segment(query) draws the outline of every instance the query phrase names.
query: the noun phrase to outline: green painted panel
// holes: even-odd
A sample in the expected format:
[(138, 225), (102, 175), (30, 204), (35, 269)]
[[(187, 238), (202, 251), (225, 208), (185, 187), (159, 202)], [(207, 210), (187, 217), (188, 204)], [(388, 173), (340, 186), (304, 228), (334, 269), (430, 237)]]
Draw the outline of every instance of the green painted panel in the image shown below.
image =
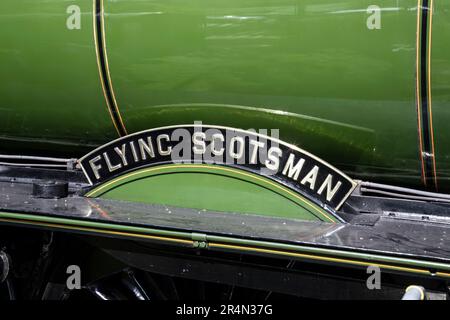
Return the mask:
[(100, 197), (108, 199), (121, 200), (165, 205), (217, 211), (245, 213), (310, 220), (321, 220), (329, 222), (336, 222), (335, 218), (308, 200), (280, 185), (254, 174), (231, 168), (203, 165), (167, 165), (144, 169), (119, 177), (95, 188), (86, 195), (92, 197)]
[[(112, 79), (120, 109), (129, 131), (201, 120), (205, 123), (247, 128), (279, 128), (281, 138), (316, 154), (355, 177), (401, 183), (416, 186), (420, 184), (419, 158), (417, 143), (417, 122), (415, 102), (415, 64), (417, 0), (360, 0), (342, 1), (320, 0), (193, 0), (118, 1), (105, 0), (107, 39)], [(381, 8), (381, 29), (369, 30), (367, 26), (368, 7), (375, 4)]]
[[(280, 129), (281, 138), (319, 156), (353, 177), (415, 187), (421, 185), (415, 96), (417, 0), (188, 0), (105, 0), (106, 44), (113, 88), (128, 132), (173, 124), (188, 123), (199, 120), (209, 124), (245, 128)], [(0, 4), (0, 152), (70, 156), (80, 156), (87, 151), (116, 137), (106, 105), (98, 73), (93, 30), (93, 0), (2, 0)], [(446, 126), (450, 98), (449, 73), (449, 1), (434, 0), (432, 71), (433, 113), (437, 166), (440, 191), (450, 191), (450, 135)], [(75, 4), (81, 9), (81, 30), (67, 30), (67, 7)], [(367, 27), (368, 9), (373, 4), (381, 9), (381, 28), (372, 30)]]
[(296, 218), (308, 220), (318, 220), (303, 208), (277, 194), (253, 184), (222, 176), (197, 173), (163, 175), (139, 180), (120, 188), (113, 189), (102, 196), (103, 198), (125, 200), (138, 202), (155, 203), (173, 206), (230, 212), (250, 213), (264, 215)]
[(432, 44), (432, 56), (431, 65), (432, 75), (431, 79), (432, 97), (432, 104), (434, 135), (436, 159), (436, 166), (440, 190), (448, 190), (448, 186), (450, 181), (450, 155), (448, 151), (450, 144), (450, 132), (448, 124), (450, 117), (450, 44), (449, 38), (450, 28), (450, 2), (446, 1), (434, 1), (433, 27)]
[[(0, 5), (0, 59), (1, 63), (0, 90), (0, 146), (3, 150), (13, 148), (18, 152), (32, 154), (40, 142), (48, 144), (44, 149), (55, 152), (65, 150), (66, 154), (71, 152), (78, 145), (94, 145), (117, 136), (111, 122), (104, 99), (98, 72), (94, 41), (92, 9), (92, 0), (67, 1), (53, 0), (47, 1), (25, 0), (1, 0)], [(66, 22), (70, 15), (66, 10), (75, 3), (80, 9), (80, 29), (68, 30)], [(51, 142), (59, 143), (52, 146)]]

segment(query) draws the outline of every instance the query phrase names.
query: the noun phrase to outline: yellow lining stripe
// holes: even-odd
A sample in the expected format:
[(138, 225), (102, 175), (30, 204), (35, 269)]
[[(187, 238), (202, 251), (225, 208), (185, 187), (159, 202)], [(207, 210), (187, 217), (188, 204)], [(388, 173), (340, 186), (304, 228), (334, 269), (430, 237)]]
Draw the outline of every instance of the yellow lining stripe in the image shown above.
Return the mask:
[[(432, 31), (434, 4), (433, 0), (429, 0), (427, 6), (429, 7), (424, 7), (423, 0), (418, 0), (417, 15), (416, 54), (416, 102), (418, 126), (419, 146), (419, 153), (421, 165), (421, 179), (424, 186), (428, 186), (428, 180), (431, 180), (436, 192), (438, 189), (438, 183), (436, 167), (436, 161), (433, 124), (432, 107), (432, 84), (431, 80), (432, 76), (431, 66), (432, 40)], [(422, 115), (425, 98), (427, 106), (426, 113), (428, 118), (427, 122), (426, 142), (431, 145), (424, 151), (425, 141), (422, 123), (423, 119)], [(425, 17), (427, 19), (426, 26), (422, 24)], [(426, 51), (422, 53), (422, 48), (425, 44)], [(426, 93), (421, 91), (425, 88), (422, 86), (427, 86)], [(422, 27), (427, 28), (426, 35)], [(422, 74), (422, 67), (426, 68)], [(428, 171), (428, 165), (430, 165), (430, 169)]]
[[(357, 265), (362, 266), (369, 266), (374, 265), (387, 269), (407, 272), (424, 274), (429, 275), (433, 274), (427, 270), (414, 268), (394, 266), (393, 265), (383, 264), (372, 262), (367, 262), (355, 260), (339, 258), (335, 258), (315, 255), (298, 253), (286, 251), (269, 249), (265, 249), (254, 247), (241, 246), (224, 244), (218, 243), (208, 243), (208, 246), (212, 248), (233, 249), (231, 250), (249, 251), (272, 254), (277, 255), (281, 255), (307, 259), (323, 261), (340, 263)], [(444, 277), (450, 277), (450, 273), (439, 272), (435, 274)]]
[(438, 190), (438, 185), (436, 167), (435, 151), (434, 136), (433, 122), (432, 109), (432, 101), (431, 78), (431, 64), (432, 42), (432, 29), (433, 21), (434, 1), (430, 0), (429, 15), (429, 24), (428, 33), (429, 31), (428, 40), (429, 41), (428, 46), (428, 101), (429, 121), (430, 125), (431, 137), (431, 141), (432, 155), (434, 180), (436, 191)]
[(108, 187), (112, 184), (114, 184), (130, 177), (144, 173), (157, 171), (166, 169), (189, 168), (208, 168), (221, 171), (230, 172), (252, 178), (257, 180), (268, 184), (286, 193), (300, 201), (321, 215), (329, 221), (335, 223), (335, 221), (317, 207), (306, 200), (302, 197), (286, 188), (267, 179), (264, 179), (254, 175), (246, 173), (241, 170), (239, 170), (217, 166), (205, 165), (168, 165), (154, 168), (150, 168), (137, 171), (126, 174), (115, 179), (102, 185), (95, 189), (88, 192), (85, 196), (90, 197), (94, 194), (98, 194), (104, 189)]
[(113, 115), (111, 111), (111, 107), (108, 100), (106, 90), (104, 86), (104, 80), (100, 65), (99, 50), (97, 38), (96, 14), (96, 0), (93, 0), (93, 33), (95, 45), (96, 58), (97, 62), (98, 71), (101, 85), (106, 104), (107, 104), (108, 113), (109, 113), (113, 124), (116, 130), (120, 137), (120, 132), (114, 120), (114, 119)]
[[(96, 55), (98, 71), (104, 98), (113, 124), (119, 136), (122, 136), (119, 126), (126, 135), (127, 131), (122, 119), (120, 111), (116, 100), (109, 69), (108, 56), (106, 50), (106, 41), (104, 21), (104, 13), (103, 0), (99, 0), (100, 8), (100, 15), (102, 31), (102, 39), (103, 53), (107, 78), (106, 80), (101, 69), (100, 55), (99, 50), (100, 50), (97, 37), (98, 32), (97, 27), (96, 0), (93, 0), (93, 31)], [(109, 101), (105, 86), (105, 81), (108, 81), (111, 95), (114, 105), (111, 105), (110, 101)], [(114, 109), (119, 119), (120, 123), (119, 125), (116, 121), (112, 112), (112, 109)]]
[(173, 242), (193, 245), (194, 241), (169, 237), (155, 236), (133, 233), (118, 231), (105, 230), (96, 228), (86, 227), (76, 227), (53, 223), (38, 222), (20, 219), (14, 219), (0, 218), (0, 222), (19, 222), (23, 224), (32, 225), (61, 228), (63, 229), (83, 231), (91, 232), (93, 231), (98, 233), (134, 237), (155, 240)]
[[(209, 242), (208, 245), (209, 248), (216, 248), (227, 249), (251, 252), (256, 252), (300, 258), (304, 258), (312, 260), (323, 261), (364, 266), (376, 265), (382, 268), (411, 273), (417, 273), (427, 275), (433, 275), (432, 273), (424, 269), (411, 268), (385, 264), (381, 264), (374, 262), (368, 262), (356, 260), (339, 258), (335, 258), (310, 254), (304, 254), (280, 250), (266, 249), (246, 246), (232, 245), (219, 243)], [(53, 223), (35, 222), (35, 221), (20, 219), (0, 218), (0, 222), (18, 223), (63, 229), (91, 232), (95, 232), (103, 234), (108, 234), (131, 237), (185, 244), (194, 246), (194, 241), (190, 240), (168, 237), (147, 235), (135, 233), (115, 231), (101, 229), (88, 227), (76, 227)], [(436, 272), (434, 276), (450, 278), (450, 273), (442, 272)]]
[(422, 128), (421, 121), (422, 123), (421, 112), (421, 106), (420, 83), (420, 34), (421, 29), (420, 25), (421, 25), (420, 21), (422, 4), (422, 0), (418, 0), (417, 9), (417, 19), (416, 42), (416, 105), (418, 117), (418, 125), (419, 145), (420, 149), (419, 154), (421, 162), (421, 177), (423, 183), (426, 187), (427, 183), (425, 176), (425, 166), (423, 156), (423, 145)]
[(106, 70), (110, 88), (111, 95), (113, 99), (114, 106), (113, 106), (116, 111), (117, 114), (120, 122), (120, 124), (126, 135), (127, 131), (123, 121), (121, 115), (115, 95), (111, 77), (110, 72), (108, 58), (106, 42), (106, 37), (104, 13), (104, 7), (103, 0), (100, 0), (101, 6), (101, 18), (102, 30), (103, 38), (102, 36), (105, 64)]

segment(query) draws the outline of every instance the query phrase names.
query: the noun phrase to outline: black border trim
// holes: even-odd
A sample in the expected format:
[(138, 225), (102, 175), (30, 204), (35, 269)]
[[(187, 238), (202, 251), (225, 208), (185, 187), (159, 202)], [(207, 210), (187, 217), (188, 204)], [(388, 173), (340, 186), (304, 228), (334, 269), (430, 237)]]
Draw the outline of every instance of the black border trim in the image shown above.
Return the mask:
[(417, 44), (418, 48), (417, 52), (419, 56), (417, 58), (418, 63), (417, 86), (419, 86), (417, 100), (418, 107), (420, 150), (420, 158), (422, 165), (422, 177), (424, 185), (429, 189), (433, 189), (437, 190), (437, 179), (436, 175), (432, 120), (431, 107), (430, 103), (431, 101), (429, 84), (430, 85), (429, 73), (430, 69), (430, 49), (431, 25), (431, 0), (423, 0), (419, 1), (418, 12), (419, 17), (418, 22), (418, 35), (420, 38)]
[(106, 60), (106, 54), (104, 44), (103, 23), (102, 4), (102, 0), (95, 0), (95, 32), (98, 56), (99, 67), (101, 74), (101, 79), (103, 83), (103, 87), (105, 91), (105, 97), (107, 100), (107, 104), (115, 126), (120, 136), (125, 136), (127, 133), (122, 121), (117, 107), (115, 101), (112, 90), (112, 86), (109, 80), (108, 68)]
[(424, 162), (425, 178), (428, 184), (429, 180), (431, 180), (434, 175), (433, 170), (432, 157), (434, 156), (431, 144), (431, 135), (430, 118), (428, 106), (428, 66), (428, 34), (429, 6), (429, 0), (423, 0), (422, 7), (421, 27), (420, 60), (420, 81), (421, 89), (420, 87), (421, 99), (421, 110), (423, 145), (422, 157)]

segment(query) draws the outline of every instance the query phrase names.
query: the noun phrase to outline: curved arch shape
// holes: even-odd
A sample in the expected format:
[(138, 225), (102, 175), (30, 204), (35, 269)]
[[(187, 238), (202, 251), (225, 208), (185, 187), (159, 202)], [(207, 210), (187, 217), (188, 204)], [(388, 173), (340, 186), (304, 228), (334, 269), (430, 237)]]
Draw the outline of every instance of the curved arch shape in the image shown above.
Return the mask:
[[(284, 186), (266, 178), (243, 170), (215, 165), (199, 164), (172, 164), (146, 168), (128, 173), (104, 183), (88, 192), (85, 196), (155, 203), (222, 211), (231, 211), (243, 213), (253, 213), (285, 217), (291, 217), (309, 220), (319, 220), (327, 222), (337, 222), (336, 218), (311, 201), (292, 191)], [(207, 179), (202, 179), (203, 175), (208, 175)], [(204, 190), (200, 195), (199, 190)]]

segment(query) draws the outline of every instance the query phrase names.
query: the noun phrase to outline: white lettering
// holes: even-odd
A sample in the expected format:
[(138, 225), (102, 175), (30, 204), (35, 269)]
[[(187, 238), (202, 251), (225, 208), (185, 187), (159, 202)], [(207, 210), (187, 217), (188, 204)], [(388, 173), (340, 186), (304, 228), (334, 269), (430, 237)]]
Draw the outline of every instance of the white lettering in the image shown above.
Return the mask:
[(202, 132), (194, 132), (193, 136), (192, 134), (192, 139), (193, 145), (194, 143), (193, 150), (194, 154), (204, 154), (206, 151), (206, 145), (205, 141), (206, 137), (206, 134)]
[(101, 179), (100, 178), (99, 171), (102, 167), (99, 163), (99, 165), (97, 165), (94, 163), (100, 160), (101, 160), (101, 156), (99, 155), (94, 158), (90, 160), (89, 161), (89, 165), (90, 165), (93, 172), (97, 180)]
[(123, 144), (120, 150), (118, 147), (115, 147), (114, 149), (117, 154), (118, 154), (121, 159), (124, 166), (126, 166), (128, 165), (127, 160), (125, 155), (126, 149), (126, 144)]
[(302, 169), (303, 165), (306, 161), (302, 158), (298, 161), (296, 165), (294, 167), (293, 164), (295, 159), (295, 155), (291, 153), (282, 172), (283, 175), (286, 175), (290, 178), (294, 178), (292, 179), (297, 180)]
[(253, 148), (251, 152), (250, 163), (251, 164), (256, 164), (257, 162), (257, 156), (259, 148), (263, 148), (265, 144), (262, 142), (255, 140), (251, 140), (250, 139), (249, 144), (253, 146)]
[(336, 184), (332, 189), (332, 182), (333, 176), (330, 174), (329, 174), (319, 189), (317, 193), (320, 195), (321, 195), (325, 188), (327, 189), (326, 196), (327, 201), (331, 201), (335, 194), (338, 190), (342, 184), (339, 180)]
[[(212, 135), (211, 148), (211, 152), (216, 156), (222, 156), (224, 152), (223, 143), (225, 140), (223, 135), (219, 133), (217, 133)], [(216, 145), (215, 141), (217, 140), (220, 140), (221, 149), (216, 149)]]
[(279, 168), (280, 162), (280, 158), (282, 154), (282, 150), (280, 148), (276, 147), (271, 147), (268, 151), (268, 158), (265, 163), (266, 168), (274, 172), (277, 172)]
[[(231, 138), (230, 143), (230, 147), (229, 154), (232, 158), (236, 159), (240, 159), (243, 156), (244, 152), (244, 140), (242, 137), (238, 136)], [(237, 152), (234, 151), (236, 146), (237, 146)]]
[(318, 166), (314, 166), (308, 174), (302, 179), (301, 184), (306, 185), (304, 184), (309, 183), (310, 185), (310, 189), (313, 190), (314, 190), (315, 185), (318, 173), (319, 168)]
[(138, 141), (138, 143), (142, 159), (145, 160), (147, 159), (147, 154), (146, 156), (147, 152), (151, 158), (154, 158), (155, 157), (154, 150), (152, 142), (150, 135), (147, 139), (148, 145), (141, 137)]
[(123, 166), (120, 163), (116, 165), (112, 165), (108, 155), (105, 151), (103, 154), (103, 158), (104, 157), (108, 168), (110, 172), (112, 172), (121, 168)]
[(167, 148), (168, 149), (163, 150), (162, 144), (162, 140), (164, 140), (168, 142), (170, 141), (170, 137), (166, 134), (162, 134), (157, 137), (157, 143), (158, 151), (161, 156), (165, 156), (170, 155), (172, 149), (169, 145)]

